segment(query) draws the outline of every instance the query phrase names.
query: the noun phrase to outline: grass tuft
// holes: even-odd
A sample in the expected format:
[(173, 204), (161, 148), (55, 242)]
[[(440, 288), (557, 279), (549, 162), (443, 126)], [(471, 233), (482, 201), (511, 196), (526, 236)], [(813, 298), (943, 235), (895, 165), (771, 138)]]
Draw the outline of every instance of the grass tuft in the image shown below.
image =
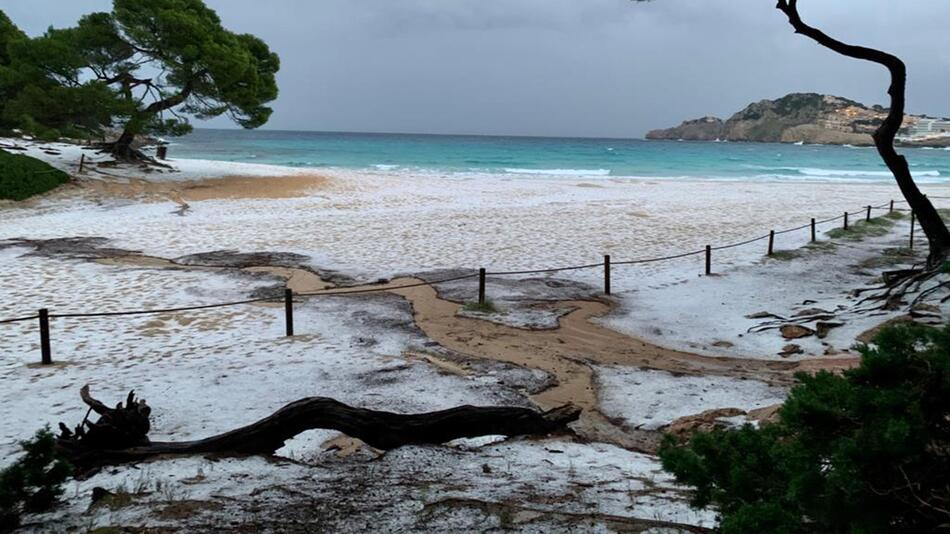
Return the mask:
[(492, 301), (486, 300), (484, 304), (481, 304), (477, 302), (468, 302), (463, 305), (463, 310), (468, 312), (483, 313), (489, 314), (493, 313), (497, 313), (499, 311)]
[(837, 239), (860, 240), (869, 237), (880, 237), (888, 234), (891, 229), (895, 224), (892, 219), (886, 217), (872, 218), (870, 221), (860, 220), (850, 225), (848, 229), (841, 228), (837, 228), (827, 231), (826, 234), (829, 238)]
[(902, 220), (906, 218), (907, 216), (904, 212), (894, 211), (895, 212), (891, 212), (884, 216), (885, 217), (889, 219), (896, 220)]
[(772, 252), (774, 253), (769, 258), (781, 261), (788, 261), (796, 259), (801, 257), (802, 253), (800, 251), (792, 250), (777, 250)]

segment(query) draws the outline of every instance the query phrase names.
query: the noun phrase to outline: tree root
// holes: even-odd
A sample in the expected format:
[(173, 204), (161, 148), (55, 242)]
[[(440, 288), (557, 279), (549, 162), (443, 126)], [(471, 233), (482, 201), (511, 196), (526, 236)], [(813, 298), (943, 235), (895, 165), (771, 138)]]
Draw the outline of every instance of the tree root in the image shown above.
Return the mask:
[[(780, 329), (785, 326), (803, 326), (814, 321), (826, 321), (840, 319), (842, 315), (865, 315), (877, 312), (887, 312), (900, 310), (906, 307), (909, 313), (913, 314), (915, 308), (943, 290), (950, 290), (950, 280), (937, 280), (935, 285), (925, 286), (943, 273), (937, 268), (915, 268), (886, 272), (882, 274), (883, 283), (875, 286), (857, 289), (851, 292), (851, 296), (856, 298), (871, 292), (847, 308), (834, 313), (820, 314), (789, 318), (771, 314), (772, 320), (765, 321), (753, 326), (747, 330), (748, 334)], [(950, 294), (940, 300), (940, 304), (950, 301)], [(906, 300), (911, 295), (915, 296), (909, 305)]]
[(204, 439), (184, 442), (151, 442), (148, 437), (150, 408), (130, 392), (125, 404), (121, 403), (111, 409), (89, 395), (88, 385), (79, 391), (83, 401), (101, 417), (97, 422), (89, 422), (88, 415), (73, 432), (60, 422), (61, 433), (57, 441), (60, 450), (82, 474), (103, 466), (133, 462), (163, 455), (223, 454), (228, 455), (271, 455), (283, 446), (287, 440), (307, 430), (318, 429), (337, 430), (377, 448), (387, 450), (410, 444), (438, 444), (460, 438), (469, 438), (488, 435), (544, 435), (565, 431), (568, 424), (579, 419), (581, 409), (569, 404), (542, 413), (530, 409), (517, 407), (483, 407), (463, 406), (435, 412), (407, 415), (352, 407), (329, 398), (317, 397), (306, 398), (290, 403), (269, 416), (250, 425)]
[(100, 153), (112, 155), (116, 160), (126, 162), (135, 162), (143, 164), (168, 169), (172, 169), (171, 165), (162, 162), (146, 154), (141, 150), (130, 147), (124, 147), (115, 142), (107, 142), (103, 143), (98, 143), (96, 146)]
[[(945, 285), (945, 281), (936, 286), (921, 291), (923, 285), (941, 273), (940, 268), (928, 268), (926, 269), (910, 269), (883, 273), (884, 285), (854, 291), (855, 296), (868, 292), (875, 291), (877, 292), (862, 299), (855, 304), (854, 309), (861, 313), (865, 313), (882, 310), (891, 311), (899, 309), (905, 304), (905, 297), (909, 294), (919, 293), (909, 307), (911, 309)], [(871, 307), (860, 308), (867, 303), (873, 303)]]
[(830, 313), (826, 314), (820, 314), (791, 318), (784, 318), (780, 317), (776, 320), (763, 322), (748, 329), (746, 333), (754, 333), (783, 328), (783, 326), (796, 325), (800, 326), (815, 321), (828, 321), (837, 318), (836, 314)]

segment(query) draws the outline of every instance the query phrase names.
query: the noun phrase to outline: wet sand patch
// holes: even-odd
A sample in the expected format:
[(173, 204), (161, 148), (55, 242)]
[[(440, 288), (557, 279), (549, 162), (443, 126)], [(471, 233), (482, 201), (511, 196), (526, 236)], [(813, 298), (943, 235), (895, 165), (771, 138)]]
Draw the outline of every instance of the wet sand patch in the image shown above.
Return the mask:
[(138, 199), (143, 197), (164, 200), (170, 200), (181, 205), (190, 202), (229, 199), (280, 199), (305, 197), (314, 191), (323, 189), (332, 181), (324, 176), (311, 174), (284, 176), (231, 176), (199, 180), (177, 181), (153, 181), (141, 179), (100, 179), (84, 180), (81, 184), (92, 191), (106, 196)]

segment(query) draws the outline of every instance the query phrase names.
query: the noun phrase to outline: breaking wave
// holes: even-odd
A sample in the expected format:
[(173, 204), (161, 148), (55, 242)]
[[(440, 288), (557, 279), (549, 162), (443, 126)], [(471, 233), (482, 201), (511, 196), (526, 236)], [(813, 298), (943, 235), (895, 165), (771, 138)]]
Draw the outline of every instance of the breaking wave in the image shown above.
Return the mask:
[(517, 168), (504, 168), (504, 173), (515, 174), (535, 175), (558, 176), (609, 176), (612, 172), (608, 169), (539, 169)]

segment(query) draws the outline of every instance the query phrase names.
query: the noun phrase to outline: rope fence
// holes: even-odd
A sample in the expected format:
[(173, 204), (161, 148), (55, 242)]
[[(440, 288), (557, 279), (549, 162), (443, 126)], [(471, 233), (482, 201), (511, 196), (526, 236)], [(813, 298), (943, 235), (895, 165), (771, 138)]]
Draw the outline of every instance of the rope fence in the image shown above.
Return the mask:
[(817, 226), (842, 219), (844, 231), (849, 229), (849, 217), (864, 214), (866, 221), (871, 221), (873, 210), (887, 210), (888, 214), (896, 212), (911, 212), (911, 222), (909, 248), (913, 250), (914, 242), (915, 213), (912, 209), (895, 207), (895, 202), (906, 203), (906, 200), (892, 201), (877, 206), (869, 205), (853, 212), (846, 211), (841, 215), (820, 220), (813, 218), (808, 224), (777, 231), (773, 230), (765, 235), (733, 243), (717, 246), (707, 245), (702, 249), (657, 257), (617, 261), (612, 261), (610, 255), (605, 255), (602, 262), (580, 265), (525, 270), (491, 271), (481, 268), (475, 272), (446, 278), (399, 285), (382, 284), (378, 287), (334, 288), (311, 292), (294, 292), (288, 288), (282, 294), (242, 300), (202, 305), (156, 309), (107, 312), (52, 313), (47, 309), (41, 309), (34, 315), (0, 320), (0, 325), (11, 324), (38, 320), (41, 340), (41, 362), (45, 365), (52, 364), (49, 319), (66, 319), (153, 315), (206, 310), (267, 302), (284, 302), (286, 335), (294, 336), (293, 311), (293, 298), (356, 295), (432, 286), (475, 278), (478, 278), (478, 306), (486, 306), (486, 280), (489, 275), (494, 277), (553, 273), (594, 269), (604, 269), (604, 295), (611, 295), (611, 267), (648, 264), (701, 255), (705, 254), (705, 275), (712, 275), (712, 252), (741, 247), (768, 239), (767, 256), (773, 255), (775, 236), (810, 229), (812, 242), (817, 242)]

